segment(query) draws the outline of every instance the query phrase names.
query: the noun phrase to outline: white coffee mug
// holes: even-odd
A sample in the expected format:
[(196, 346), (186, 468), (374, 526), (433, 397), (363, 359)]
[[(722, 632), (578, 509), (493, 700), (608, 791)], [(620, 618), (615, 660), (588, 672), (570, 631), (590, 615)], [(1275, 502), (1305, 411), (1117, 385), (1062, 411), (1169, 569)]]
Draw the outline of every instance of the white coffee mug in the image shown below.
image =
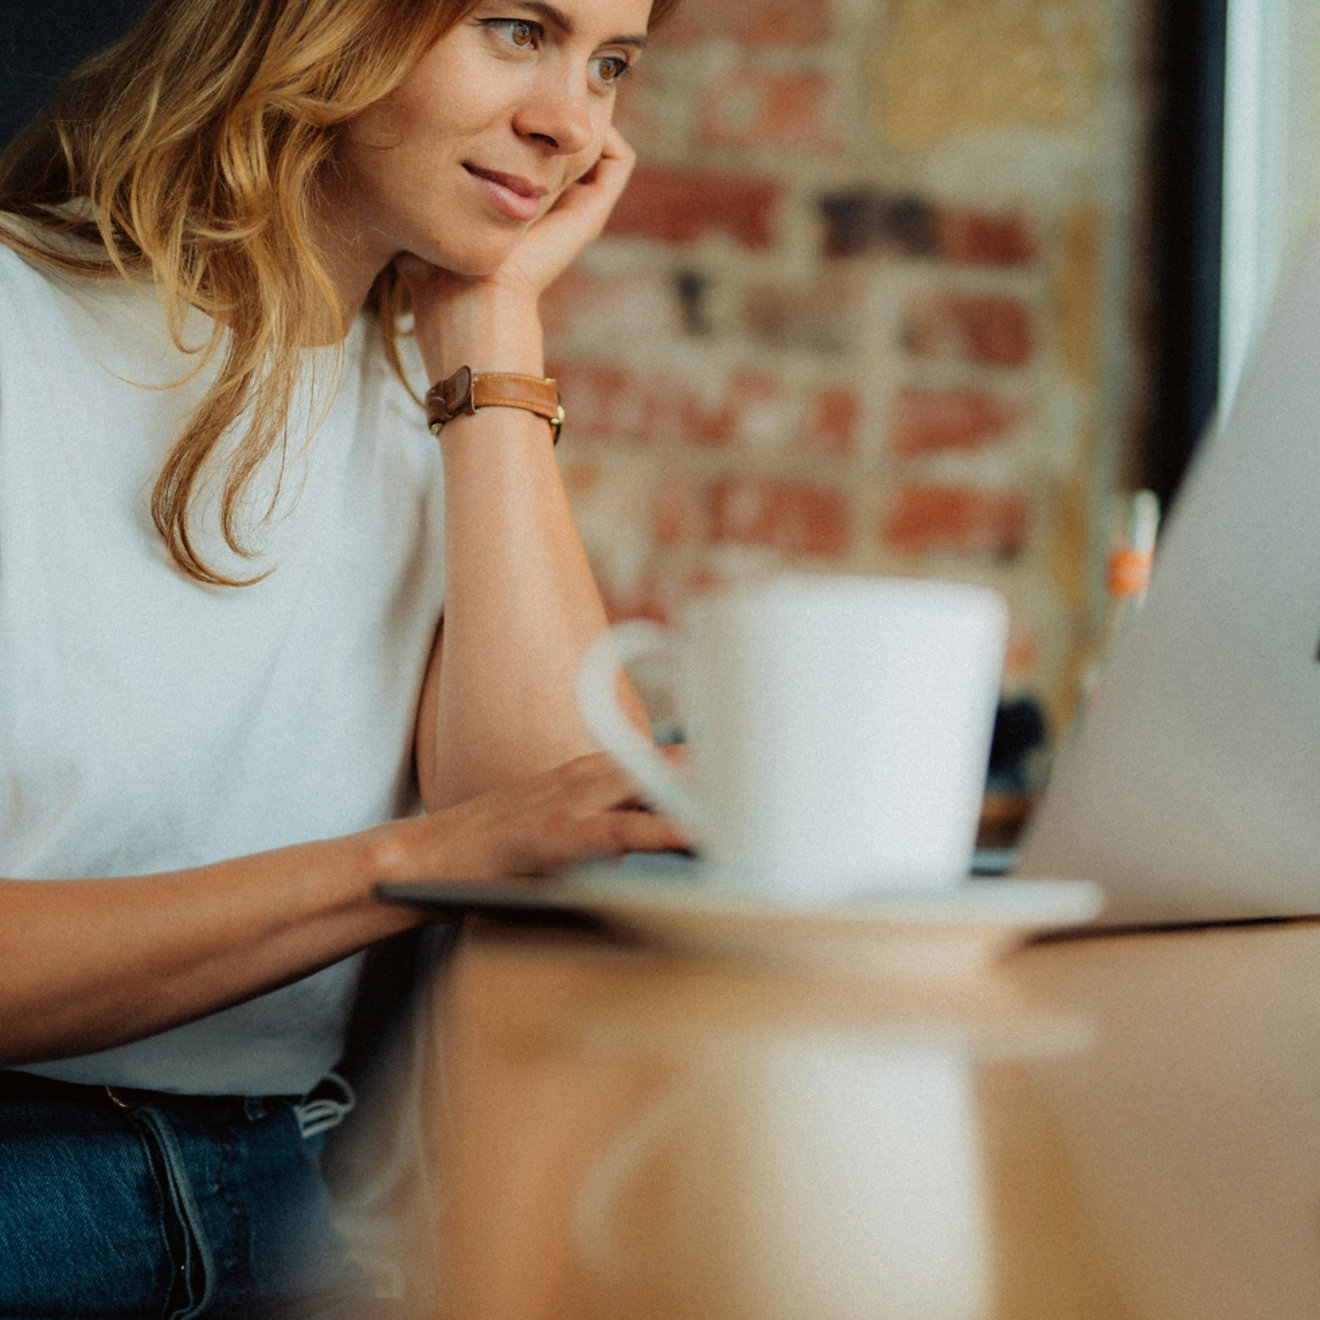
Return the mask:
[[(812, 574), (789, 574), (693, 597), (684, 608), (679, 631), (639, 620), (616, 625), (587, 653), (578, 682), (579, 705), (589, 731), (633, 779), (646, 799), (678, 822), (703, 855), (710, 883), (778, 900), (820, 904), (870, 892), (927, 891), (956, 886), (970, 871), (1007, 634), (1007, 608), (999, 593), (984, 587), (946, 581)], [(689, 746), (688, 767), (679, 774), (627, 718), (615, 698), (619, 667), (658, 651), (670, 659), (680, 721)]]

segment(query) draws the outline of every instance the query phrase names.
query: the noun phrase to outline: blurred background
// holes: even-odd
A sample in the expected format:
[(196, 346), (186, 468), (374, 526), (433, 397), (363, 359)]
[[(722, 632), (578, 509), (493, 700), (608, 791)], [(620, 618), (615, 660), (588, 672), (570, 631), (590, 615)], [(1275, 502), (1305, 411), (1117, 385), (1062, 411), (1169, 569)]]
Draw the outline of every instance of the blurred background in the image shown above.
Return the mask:
[(581, 521), (616, 612), (667, 615), (690, 586), (780, 567), (959, 577), (1000, 587), (1014, 610), (1005, 696), (1032, 696), (1055, 731), (1065, 728), (1106, 616), (1104, 565), (1115, 493), (1139, 485), (1172, 491), (1217, 393), (1216, 303), (1225, 8), (1118, 0), (701, 0), (660, 32), (624, 102), (623, 125), (643, 160), (605, 241), (588, 252), (552, 304), (554, 366), (572, 408), (564, 460)]
[[(1116, 497), (1143, 486), (1170, 500), (1218, 399), (1230, 397), (1259, 313), (1311, 214), (1320, 136), (1320, 7), (1302, 0), (1116, 0), (687, 0), (621, 95), (621, 123), (642, 161), (607, 235), (552, 292), (547, 309), (552, 365), (569, 405), (561, 460), (612, 615), (668, 617), (692, 588), (781, 567), (944, 576), (991, 583), (1007, 595), (1014, 614), (1004, 696), (1034, 702), (1055, 738), (1067, 724), (1106, 623), (1105, 561)], [(5, 0), (0, 133), (7, 137), (44, 99), (60, 70), (113, 35), (144, 7), (141, 0)]]

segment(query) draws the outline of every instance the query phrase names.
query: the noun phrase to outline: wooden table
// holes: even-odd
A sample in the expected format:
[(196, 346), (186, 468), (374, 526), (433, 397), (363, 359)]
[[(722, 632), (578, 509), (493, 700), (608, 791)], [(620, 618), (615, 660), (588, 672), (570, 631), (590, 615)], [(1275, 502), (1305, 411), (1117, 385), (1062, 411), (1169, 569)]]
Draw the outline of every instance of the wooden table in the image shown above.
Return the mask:
[(1025, 946), (987, 973), (960, 980), (834, 978), (776, 967), (702, 961), (581, 937), (472, 928), (434, 997), (415, 1103), (421, 1145), (392, 1221), (405, 1234), (409, 1314), (476, 1320), (1007, 1320), (1129, 1317), (1153, 1320), (1290, 1320), (1320, 1312), (1320, 927), (1293, 923), (1062, 939)]

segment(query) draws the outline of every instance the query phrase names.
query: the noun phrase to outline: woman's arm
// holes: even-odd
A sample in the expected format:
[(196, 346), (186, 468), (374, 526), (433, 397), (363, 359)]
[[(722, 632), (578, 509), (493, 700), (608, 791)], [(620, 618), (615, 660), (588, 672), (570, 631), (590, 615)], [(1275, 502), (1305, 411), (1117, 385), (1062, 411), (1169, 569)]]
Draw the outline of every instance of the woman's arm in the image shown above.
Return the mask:
[[(446, 602), (418, 712), (418, 767), (429, 815), (388, 824), (363, 834), (296, 846), (185, 871), (125, 878), (0, 882), (0, 1065), (86, 1053), (141, 1038), (291, 982), (422, 919), (416, 913), (382, 904), (372, 896), (376, 882), (418, 880), (490, 881), (533, 876), (592, 857), (685, 846), (683, 838), (663, 820), (635, 808), (631, 788), (606, 756), (595, 753), (574, 705), (575, 679), (584, 652), (605, 626), (604, 612), (567, 504), (546, 422), (518, 409), (490, 408), (447, 424), (440, 439), (445, 472)], [(399, 259), (413, 292), (419, 345), (435, 380), (466, 364), (477, 370), (545, 374), (537, 303), (541, 292), (599, 231), (630, 172), (633, 154), (612, 130), (601, 161), (527, 233), (511, 260), (493, 277), (465, 282), (413, 258)], [(626, 697), (641, 727), (646, 718), (632, 693)]]
[(418, 912), (383, 904), (372, 895), (376, 882), (418, 880), (491, 881), (535, 875), (594, 856), (681, 846), (683, 841), (660, 818), (633, 808), (630, 788), (606, 757), (598, 753), (433, 815), (397, 821), (357, 835), (290, 847), (189, 870), (136, 877), (52, 881), (0, 880), (0, 1066), (85, 1053), (136, 1040), (283, 985), (422, 920)]
[[(574, 705), (576, 678), (584, 652), (607, 625), (604, 610), (571, 514), (546, 421), (520, 409), (487, 408), (447, 423), (440, 434), (445, 483), (446, 592), (443, 642), (433, 655), (418, 727), (418, 768), (427, 807), (437, 809), (560, 763), (594, 747)], [(475, 370), (545, 375), (539, 295), (601, 229), (631, 170), (634, 154), (612, 129), (602, 159), (530, 231), (498, 273), (482, 280), (463, 281), (409, 257), (399, 260), (415, 301), (417, 337), (432, 380), (443, 379), (465, 364)], [(640, 727), (648, 728), (641, 704), (630, 690), (624, 697)]]

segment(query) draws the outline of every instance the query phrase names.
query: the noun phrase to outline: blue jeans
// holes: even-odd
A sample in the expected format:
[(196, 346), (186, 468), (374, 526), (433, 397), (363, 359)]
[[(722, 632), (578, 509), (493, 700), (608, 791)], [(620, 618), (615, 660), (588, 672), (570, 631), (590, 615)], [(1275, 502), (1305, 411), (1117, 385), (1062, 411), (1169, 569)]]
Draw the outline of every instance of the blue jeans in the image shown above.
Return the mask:
[(71, 1317), (234, 1320), (266, 1316), (314, 1316), (357, 1313), (347, 1301), (358, 1284), (330, 1225), (331, 1202), (318, 1166), (319, 1136), (304, 1138), (290, 1103), (251, 1100), (149, 1104), (127, 1109), (79, 1102), (0, 1100), (0, 1320), (67, 1320)]

